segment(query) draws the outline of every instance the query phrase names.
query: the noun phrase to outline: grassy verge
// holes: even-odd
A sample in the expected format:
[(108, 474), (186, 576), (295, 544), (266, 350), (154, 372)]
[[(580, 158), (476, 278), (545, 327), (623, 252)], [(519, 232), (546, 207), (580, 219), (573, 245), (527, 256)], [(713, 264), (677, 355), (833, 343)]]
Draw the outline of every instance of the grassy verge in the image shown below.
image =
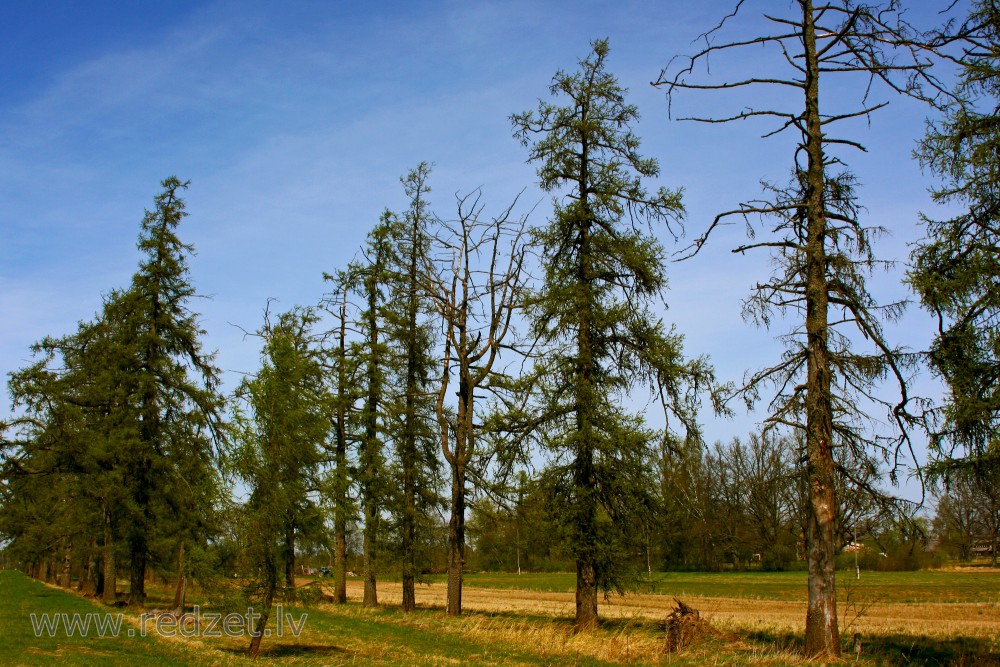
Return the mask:
[[(128, 624), (119, 610), (97, 606), (89, 601), (33, 580), (16, 572), (0, 570), (0, 665), (46, 665), (83, 666), (142, 665), (165, 666), (192, 664), (213, 664), (199, 662), (199, 656), (150, 636), (143, 637)], [(74, 614), (79, 614), (82, 621), (94, 612), (112, 623), (121, 621), (119, 636), (111, 636), (110, 630), (100, 637), (93, 624), (84, 637), (78, 630), (70, 637), (61, 624), (66, 618), (72, 619)], [(60, 625), (51, 634), (40, 626), (44, 615), (59, 619)], [(127, 637), (131, 628), (133, 636)]]
[[(35, 637), (29, 614), (121, 613), (67, 592), (48, 587), (15, 572), (0, 572), (0, 665), (216, 665), (221, 667), (253, 665), (410, 665), (418, 667), (437, 665), (571, 665), (588, 666), (637, 665), (803, 665), (800, 634), (772, 629), (723, 627), (695, 646), (666, 657), (662, 652), (664, 634), (657, 620), (635, 617), (605, 621), (599, 630), (574, 635), (570, 618), (542, 611), (472, 612), (458, 619), (445, 616), (440, 608), (421, 608), (409, 615), (392, 605), (368, 610), (357, 604), (286, 609), (299, 622), (307, 614), (301, 634), (265, 638), (263, 656), (256, 662), (243, 657), (248, 637), (210, 637), (164, 638), (149, 630), (146, 637), (138, 636), (138, 615), (125, 612), (119, 637), (67, 636), (65, 632)], [(861, 656), (847, 654), (843, 664), (869, 665), (958, 664), (969, 666), (1000, 664), (1000, 643), (984, 637), (928, 638), (906, 632), (865, 635)], [(797, 595), (799, 583), (783, 573), (754, 575), (667, 575), (663, 588), (676, 576), (705, 596), (725, 585), (730, 597), (741, 592), (752, 599), (762, 589), (770, 596)], [(568, 575), (471, 575), (469, 585), (514, 588), (547, 591), (563, 584)], [(924, 580), (912, 572), (902, 578), (882, 580), (886, 590)], [(952, 573), (927, 573), (937, 590), (953, 580)], [(165, 588), (152, 600), (149, 606), (166, 606), (169, 590)], [(957, 599), (986, 595), (980, 586), (979, 591), (960, 589)], [(206, 598), (203, 611), (212, 611)]]

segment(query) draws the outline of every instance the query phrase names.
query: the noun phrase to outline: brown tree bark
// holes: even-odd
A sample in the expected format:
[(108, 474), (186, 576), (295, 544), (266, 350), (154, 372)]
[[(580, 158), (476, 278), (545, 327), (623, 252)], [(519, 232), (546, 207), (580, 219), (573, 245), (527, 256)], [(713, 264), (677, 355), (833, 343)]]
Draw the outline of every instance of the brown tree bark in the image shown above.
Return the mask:
[[(149, 492), (151, 483), (149, 469), (151, 464), (147, 456), (134, 467), (134, 480), (133, 501), (142, 514), (140, 519), (135, 519), (128, 533), (129, 563), (129, 583), (128, 606), (137, 609), (143, 608), (145, 603), (145, 578), (147, 569), (148, 547), (148, 521), (151, 521)], [(149, 418), (150, 412), (156, 414), (155, 402), (150, 401), (151, 410), (146, 410), (145, 420), (158, 420), (158, 416)], [(154, 442), (152, 435), (144, 435), (143, 442)], [(155, 426), (144, 426), (143, 431), (155, 432)]]
[(72, 588), (72, 583), (71, 579), (72, 571), (72, 557), (73, 547), (72, 542), (67, 538), (63, 538), (63, 549), (62, 570), (60, 578), (60, 586), (64, 588)]
[(88, 560), (85, 578), (81, 583), (81, 592), (88, 597), (92, 597), (98, 594), (99, 586), (98, 549), (96, 537), (92, 537), (88, 556)]
[(347, 525), (349, 518), (347, 492), (348, 467), (347, 458), (347, 409), (345, 397), (348, 393), (346, 338), (347, 328), (347, 306), (349, 282), (345, 281), (343, 297), (340, 308), (339, 319), (337, 399), (335, 433), (335, 472), (336, 478), (334, 519), (335, 547), (333, 572), (334, 580), (334, 603), (343, 604), (347, 602), (346, 581), (347, 555)]
[[(576, 631), (590, 630), (598, 625), (596, 554), (597, 510), (595, 492), (597, 482), (594, 466), (594, 436), (593, 425), (595, 402), (593, 383), (594, 362), (593, 353), (593, 272), (590, 235), (593, 218), (590, 208), (590, 148), (586, 139), (581, 137), (580, 171), (577, 177), (577, 189), (583, 212), (578, 222), (576, 282), (578, 289), (578, 328), (576, 344), (576, 365), (573, 390), (575, 395), (576, 442), (573, 478), (576, 508), (574, 544), (577, 550)], [(585, 104), (580, 112), (582, 122), (587, 122), (589, 109)]]
[(289, 596), (294, 596), (295, 592), (295, 525), (291, 510), (289, 510), (285, 522), (284, 549), (284, 572), (286, 591)]
[(462, 614), (462, 601), (463, 575), (465, 559), (465, 473), (464, 466), (455, 466), (452, 471), (451, 515), (449, 521), (448, 544), (448, 577), (447, 600), (447, 614), (456, 616)]
[(335, 548), (333, 569), (334, 577), (334, 602), (337, 604), (343, 604), (347, 602), (346, 582), (346, 530), (342, 529), (339, 526), (335, 528)]
[(185, 572), (185, 544), (182, 539), (179, 544), (178, 553), (177, 581), (173, 603), (174, 614), (178, 616), (183, 615), (185, 607), (186, 589), (187, 578)]
[(822, 125), (819, 108), (819, 66), (816, 47), (816, 33), (812, 0), (803, 0), (803, 38), (805, 57), (805, 110), (807, 167), (806, 182), (807, 235), (805, 268), (806, 290), (807, 377), (805, 398), (808, 501), (807, 553), (808, 557), (808, 601), (805, 641), (805, 653), (813, 657), (840, 656), (840, 647), (835, 588), (834, 526), (838, 510), (835, 495), (835, 472), (833, 456), (833, 420), (831, 396), (831, 368), (828, 343), (828, 295), (826, 241), (826, 180)]
[(106, 603), (113, 604), (116, 600), (116, 574), (114, 547), (112, 532), (110, 513), (105, 508), (104, 517), (104, 540), (102, 556), (103, 558), (103, 579), (102, 600)]
[(363, 606), (368, 607), (378, 605), (375, 563), (374, 542), (376, 538), (376, 523), (377, 519), (372, 502), (366, 504), (364, 538), (363, 536), (364, 562), (364, 583)]
[(366, 362), (366, 396), (363, 410), (364, 434), (359, 454), (364, 521), (363, 544), (364, 585), (363, 606), (377, 606), (376, 568), (379, 510), (376, 486), (378, 482), (381, 443), (379, 439), (378, 415), (381, 398), (381, 379), (378, 356), (380, 341), (380, 329), (379, 316), (380, 296), (378, 286), (384, 270), (384, 253), (380, 246), (375, 250), (371, 265), (365, 278), (365, 294), (367, 302), (365, 321), (370, 345)]
[(248, 656), (252, 658), (259, 657), (262, 641), (272, 608), (276, 588), (273, 584), (274, 578), (272, 577), (272, 583), (267, 588), (263, 605), (263, 609), (252, 634), (251, 642), (248, 648)]

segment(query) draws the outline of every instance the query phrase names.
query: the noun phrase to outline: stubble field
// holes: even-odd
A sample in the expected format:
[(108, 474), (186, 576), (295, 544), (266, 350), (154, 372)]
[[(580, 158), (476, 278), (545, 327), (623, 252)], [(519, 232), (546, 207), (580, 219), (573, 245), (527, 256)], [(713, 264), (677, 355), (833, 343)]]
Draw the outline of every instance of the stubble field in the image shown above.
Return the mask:
[[(255, 662), (242, 656), (248, 637), (160, 637), (150, 630), (146, 637), (34, 636), (30, 613), (116, 613), (120, 611), (34, 581), (16, 572), (0, 572), (0, 665), (119, 665), (123, 664), (200, 665), (694, 665), (811, 665), (799, 654), (805, 614), (805, 573), (672, 573), (659, 575), (641, 592), (601, 601), (602, 628), (578, 635), (572, 632), (572, 574), (473, 574), (468, 577), (463, 602), (468, 613), (460, 619), (444, 616), (445, 583), (436, 577), (417, 587), (418, 612), (406, 615), (399, 611), (400, 585), (392, 582), (379, 582), (380, 608), (360, 607), (361, 582), (349, 581), (349, 604), (289, 608), (296, 618), (308, 614), (301, 635), (265, 638), (263, 656)], [(1000, 666), (1000, 571), (977, 569), (904, 573), (863, 573), (860, 582), (846, 575), (839, 576), (841, 626), (846, 648), (854, 649), (854, 633), (859, 633), (861, 654), (845, 653), (844, 664), (881, 665), (942, 664)], [(713, 629), (708, 638), (678, 653), (664, 654), (662, 622), (674, 605), (674, 596), (700, 610)], [(168, 606), (169, 586), (154, 588), (149, 607)], [(138, 616), (125, 611), (123, 628), (141, 628)], [(212, 609), (211, 600), (202, 599), (203, 611)]]

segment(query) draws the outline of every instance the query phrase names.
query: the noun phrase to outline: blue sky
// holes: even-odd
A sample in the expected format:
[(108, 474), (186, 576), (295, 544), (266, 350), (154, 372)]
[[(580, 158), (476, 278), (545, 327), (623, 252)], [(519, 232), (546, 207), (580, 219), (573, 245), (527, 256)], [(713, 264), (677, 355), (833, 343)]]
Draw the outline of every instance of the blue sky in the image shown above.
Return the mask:
[[(99, 308), (102, 293), (127, 283), (136, 266), (138, 223), (166, 175), (192, 180), (182, 237), (197, 247), (191, 273), (198, 291), (212, 298), (195, 304), (223, 370), (253, 371), (257, 350), (237, 326), (253, 330), (270, 296), (283, 307), (315, 303), (325, 291), (321, 276), (349, 262), (382, 209), (405, 206), (398, 178), (421, 161), (435, 162), (432, 201), (442, 216), (452, 211), (453, 193), (483, 186), (486, 200), (499, 208), (525, 187), (525, 207), (541, 201), (531, 220), (542, 224), (551, 206), (536, 188), (525, 150), (512, 138), (508, 115), (534, 107), (557, 68), (572, 69), (595, 37), (611, 38), (610, 68), (631, 91), (630, 100), (640, 107), (644, 154), (660, 159), (662, 174), (654, 186), (684, 187), (689, 239), (702, 230), (716, 213), (758, 193), (760, 179), (784, 180), (789, 168), (789, 138), (759, 139), (768, 126), (750, 122), (720, 128), (670, 120), (662, 92), (648, 86), (672, 55), (692, 52), (692, 40), (729, 10), (731, 2), (622, 2), (5, 2), (0, 32), (0, 262), (0, 371), (5, 375), (27, 363), (30, 344), (44, 336), (66, 334)], [(730, 256), (743, 231), (725, 228), (698, 258), (670, 266), (669, 319), (686, 335), (690, 354), (710, 354), (722, 379), (732, 379), (777, 357), (773, 333), (754, 329), (740, 318), (740, 301), (767, 269), (766, 257)], [(916, 213), (933, 210), (925, 189), (931, 183), (909, 156), (929, 112), (911, 101), (894, 99), (888, 109), (851, 129), (870, 152), (850, 156), (870, 219), (893, 232), (880, 246), (882, 256), (905, 261), (907, 245), (920, 237)], [(674, 117), (697, 109), (729, 114), (756, 99), (690, 94), (676, 100)], [(932, 322), (915, 308), (892, 335), (917, 349), (929, 340)], [(719, 420), (706, 413), (706, 434), (710, 441), (747, 433), (757, 416)], [(768, 66), (751, 58), (713, 63), (713, 77)], [(873, 280), (881, 296), (902, 296), (901, 269)], [(766, 7), (787, 10), (787, 2), (746, 2), (747, 25)], [(832, 92), (838, 103), (857, 99), (857, 88)], [(940, 391), (926, 375), (917, 384), (925, 395)]]

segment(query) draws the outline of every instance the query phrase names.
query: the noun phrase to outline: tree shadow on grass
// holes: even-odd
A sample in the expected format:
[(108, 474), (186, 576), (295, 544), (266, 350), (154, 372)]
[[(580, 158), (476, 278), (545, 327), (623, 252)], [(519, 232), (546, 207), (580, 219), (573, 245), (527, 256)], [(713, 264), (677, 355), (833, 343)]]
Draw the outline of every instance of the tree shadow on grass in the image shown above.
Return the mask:
[(872, 637), (868, 642), (868, 649), (863, 646), (862, 655), (869, 651), (883, 660), (889, 665), (910, 665), (914, 664), (949, 665), (966, 667), (993, 666), (1000, 665), (1000, 652), (995, 644), (992, 645), (983, 639), (963, 637), (951, 639), (938, 639), (900, 635), (891, 635), (883, 637)]
[[(556, 614), (550, 611), (538, 610), (484, 610), (466, 608), (461, 617), (450, 617), (456, 619), (462, 618), (501, 619), (546, 624), (571, 631), (575, 625), (575, 619), (570, 613)], [(662, 618), (648, 617), (600, 617), (598, 628), (615, 631), (638, 628), (650, 630), (662, 630), (669, 609), (664, 608)], [(417, 604), (417, 610), (421, 612), (445, 612), (446, 606), (437, 604)], [(399, 607), (387, 605), (380, 608), (390, 615), (401, 614)]]
[[(995, 643), (979, 638), (961, 637), (946, 639), (897, 634), (882, 636), (861, 636), (861, 659), (874, 660), (877, 664), (894, 667), (908, 665), (934, 665), (960, 667), (983, 667), (1000, 665), (1000, 647)], [(746, 639), (783, 651), (802, 653), (804, 649), (804, 640), (802, 636), (791, 633), (757, 631), (747, 634)], [(844, 658), (855, 657), (853, 638), (845, 635), (842, 639)]]
[[(334, 656), (345, 657), (355, 656), (356, 652), (328, 644), (279, 644), (270, 646), (263, 644), (261, 650), (260, 656), (266, 658), (307, 657), (330, 657)], [(224, 648), (222, 652), (238, 655), (246, 655), (246, 647), (241, 648)]]

